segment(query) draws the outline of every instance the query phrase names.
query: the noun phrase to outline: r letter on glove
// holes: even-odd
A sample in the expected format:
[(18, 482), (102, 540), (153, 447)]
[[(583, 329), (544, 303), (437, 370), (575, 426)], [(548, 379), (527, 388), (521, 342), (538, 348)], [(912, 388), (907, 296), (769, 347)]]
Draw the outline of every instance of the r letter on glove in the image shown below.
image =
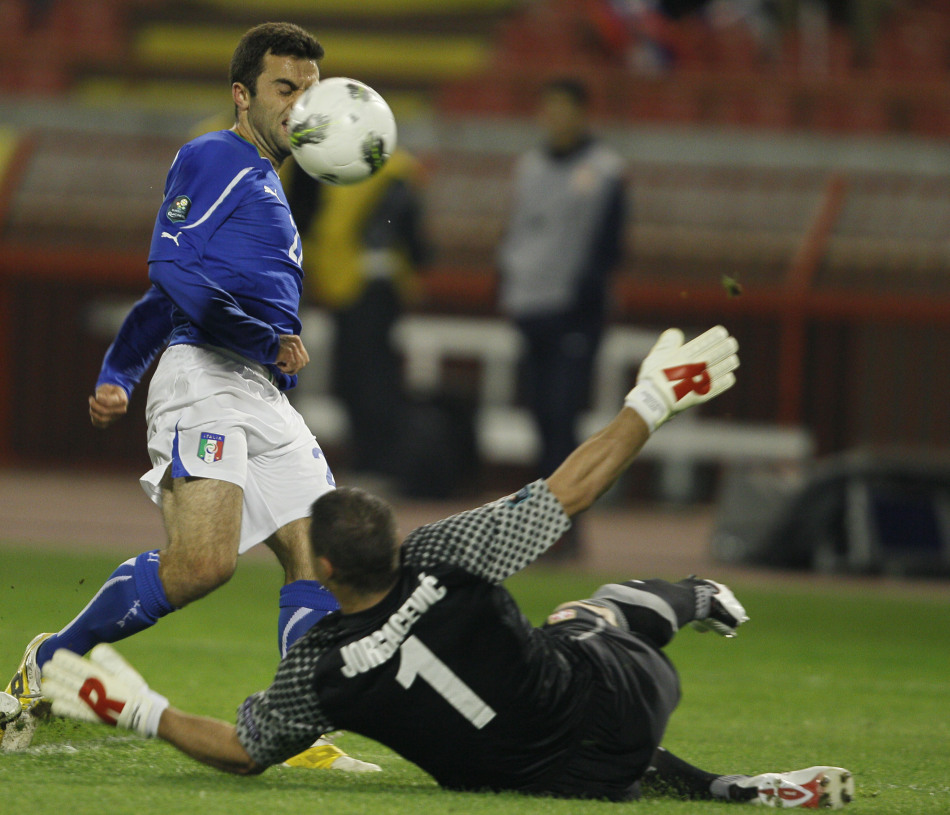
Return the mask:
[(651, 433), (671, 417), (687, 408), (709, 401), (735, 384), (734, 370), (739, 366), (737, 342), (723, 326), (715, 326), (686, 344), (681, 330), (672, 328), (663, 332), (641, 366), (635, 387), (626, 396), (624, 404), (638, 412), (646, 423)]

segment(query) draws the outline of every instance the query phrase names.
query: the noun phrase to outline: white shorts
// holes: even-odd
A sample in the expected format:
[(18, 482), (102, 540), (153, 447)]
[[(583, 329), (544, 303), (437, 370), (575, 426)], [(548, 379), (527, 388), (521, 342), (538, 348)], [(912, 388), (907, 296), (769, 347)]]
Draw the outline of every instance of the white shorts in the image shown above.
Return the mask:
[(265, 367), (225, 351), (208, 346), (174, 345), (165, 350), (150, 383), (147, 402), (148, 450), (153, 466), (139, 481), (151, 500), (161, 506), (161, 481), (170, 465), (173, 477), (190, 476), (221, 480), (239, 485), (244, 491), (240, 553), (265, 540), (287, 523), (308, 516), (314, 500), (336, 486), (324, 454), (300, 415), (272, 383)]

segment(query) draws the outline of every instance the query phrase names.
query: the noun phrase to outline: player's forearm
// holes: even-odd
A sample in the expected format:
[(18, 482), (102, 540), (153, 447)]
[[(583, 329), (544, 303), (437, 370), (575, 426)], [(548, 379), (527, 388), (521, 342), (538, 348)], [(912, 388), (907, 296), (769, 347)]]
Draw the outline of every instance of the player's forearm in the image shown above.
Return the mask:
[(114, 341), (106, 353), (96, 385), (113, 384), (121, 386), (129, 396), (157, 354), (164, 348), (172, 329), (171, 313), (173, 304), (153, 285), (133, 307), (123, 321)]
[(172, 744), (186, 754), (199, 761), (222, 771), (242, 775), (258, 774), (265, 769), (254, 762), (239, 741), (234, 725), (215, 719), (188, 714), (173, 708), (168, 708), (163, 712), (158, 729), (158, 736)]
[(619, 477), (629, 466), (651, 435), (646, 424), (637, 412), (624, 407), (611, 423), (581, 444), (546, 481), (548, 487), (558, 499), (569, 516), (574, 516), (591, 506)]

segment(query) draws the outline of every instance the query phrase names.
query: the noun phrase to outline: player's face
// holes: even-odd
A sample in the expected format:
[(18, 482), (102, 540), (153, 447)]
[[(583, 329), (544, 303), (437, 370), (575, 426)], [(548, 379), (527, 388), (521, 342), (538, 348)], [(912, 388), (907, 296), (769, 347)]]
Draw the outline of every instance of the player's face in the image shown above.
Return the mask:
[(292, 106), (304, 91), (319, 80), (319, 70), (315, 61), (288, 56), (276, 56), (270, 53), (264, 56), (264, 69), (257, 79), (255, 96), (236, 94), (235, 99), (238, 106), (238, 132), (258, 147), (262, 155), (271, 160), (277, 166), (290, 155), (288, 120)]
[(555, 148), (567, 149), (575, 145), (586, 131), (587, 127), (585, 112), (569, 95), (552, 90), (543, 95), (538, 111), (538, 120), (545, 133), (548, 143)]

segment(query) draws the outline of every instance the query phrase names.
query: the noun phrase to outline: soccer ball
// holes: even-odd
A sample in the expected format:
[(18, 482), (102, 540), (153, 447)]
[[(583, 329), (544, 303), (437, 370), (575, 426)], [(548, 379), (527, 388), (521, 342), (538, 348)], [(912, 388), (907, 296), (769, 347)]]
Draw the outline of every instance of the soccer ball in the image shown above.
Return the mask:
[(364, 83), (344, 77), (330, 77), (311, 86), (294, 105), (288, 122), (292, 154), (302, 169), (315, 179), (335, 185), (354, 184), (377, 172), (386, 162), (396, 145), (396, 126), (394, 117), (386, 101), (375, 91)]

